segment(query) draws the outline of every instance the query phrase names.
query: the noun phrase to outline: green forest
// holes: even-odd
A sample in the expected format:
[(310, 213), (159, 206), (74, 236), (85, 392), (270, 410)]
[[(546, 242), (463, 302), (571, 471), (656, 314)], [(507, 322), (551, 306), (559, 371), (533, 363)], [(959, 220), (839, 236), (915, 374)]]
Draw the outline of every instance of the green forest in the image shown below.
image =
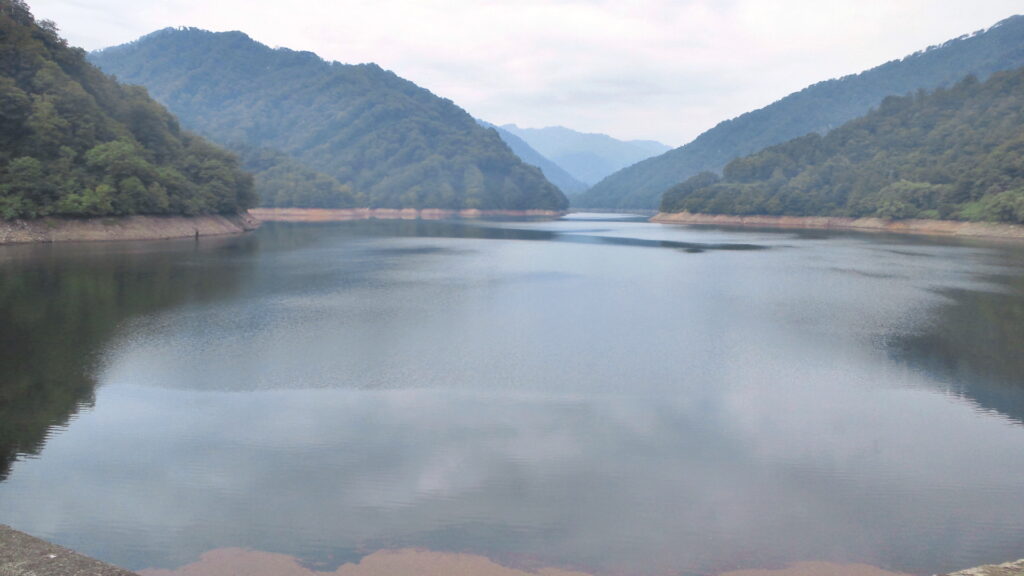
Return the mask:
[(262, 206), (271, 207), (320, 208), (342, 209), (355, 207), (364, 204), (365, 200), (354, 193), (349, 185), (340, 183), (335, 177), (314, 170), (282, 152), (269, 148), (256, 148), (237, 143), (228, 146), (240, 155), (243, 168), (254, 175), (255, 188)]
[(234, 213), (255, 205), (252, 178), (240, 169), (238, 158), (199, 137), (181, 130), (175, 118), (140, 87), (122, 86), (86, 61), (84, 51), (68, 46), (52, 21), (36, 21), (26, 3), (20, 0), (0, 0), (0, 219), (29, 219), (52, 215), (79, 217), (142, 214), (183, 214)]
[(104, 70), (124, 80), (145, 86), (187, 125), (225, 146), (275, 150), (296, 162), (257, 177), (259, 190), (268, 191), (266, 183), (280, 180), (315, 183), (315, 191), (291, 185), (275, 189), (265, 202), (274, 206), (340, 207), (352, 202), (375, 208), (566, 209), (568, 200), (537, 168), (523, 163), (493, 131), (480, 127), (470, 115), (451, 102), (372, 64), (352, 65), (327, 62), (312, 53), (265, 47), (240, 32), (213, 33), (197, 29), (167, 29), (152, 33), (132, 43), (95, 52), (89, 58)]
[(879, 108), (822, 136), (814, 133), (733, 161), (725, 167), (722, 178), (706, 171), (667, 191), (661, 205), (662, 211), (746, 215), (758, 214), (773, 215), (948, 219), (1024, 223), (1024, 68), (1013, 71), (997, 73), (982, 83), (971, 75), (951, 88), (885, 99)]
[(812, 132), (823, 134), (876, 108), (886, 96), (911, 94), (921, 89), (929, 90), (952, 85), (971, 73), (983, 80), (994, 72), (1015, 69), (1024, 65), (1024, 16), (1013, 16), (984, 31), (958, 38), (857, 74), (817, 83), (760, 109), (720, 123), (686, 145), (616, 172), (573, 200), (573, 205), (583, 208), (624, 209), (656, 209), (665, 190), (703, 171), (718, 172), (731, 160)]

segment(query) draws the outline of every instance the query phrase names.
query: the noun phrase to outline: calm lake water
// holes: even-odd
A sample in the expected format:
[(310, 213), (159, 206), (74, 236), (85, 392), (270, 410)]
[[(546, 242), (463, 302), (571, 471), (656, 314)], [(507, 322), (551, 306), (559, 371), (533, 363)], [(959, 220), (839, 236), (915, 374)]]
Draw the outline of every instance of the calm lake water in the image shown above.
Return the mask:
[(212, 549), (236, 546), (287, 554), (330, 569), (380, 549), (413, 547), (480, 554), (510, 565), (570, 567), (599, 574), (704, 574), (804, 560), (860, 562), (923, 575), (1024, 556), (1024, 247), (898, 237), (682, 228), (625, 219), (580, 217), (543, 223), (360, 222), (332, 224), (271, 224), (246, 237), (181, 242), (0, 247), (0, 522), (131, 569), (181, 566)]

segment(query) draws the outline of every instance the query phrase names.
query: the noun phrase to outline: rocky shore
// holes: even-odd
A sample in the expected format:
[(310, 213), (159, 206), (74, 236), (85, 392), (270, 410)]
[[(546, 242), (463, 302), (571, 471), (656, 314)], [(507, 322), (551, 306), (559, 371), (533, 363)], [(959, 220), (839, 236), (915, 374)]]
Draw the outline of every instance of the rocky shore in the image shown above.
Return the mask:
[(457, 210), (433, 209), (418, 209), (408, 208), (404, 209), (366, 208), (339, 209), (299, 208), (257, 208), (249, 211), (252, 215), (262, 221), (303, 222), (323, 222), (380, 219), (395, 220), (436, 220), (457, 218), (462, 219), (495, 218), (524, 218), (551, 219), (563, 216), (563, 212), (544, 210), (479, 210), (475, 209)]
[(997, 565), (990, 565), (973, 568), (953, 573), (947, 576), (1024, 576), (1024, 558), (1015, 562), (1010, 562)]
[(80, 219), (57, 218), (51, 217), (34, 220), (0, 221), (0, 244), (137, 240), (155, 240), (240, 234), (258, 228), (260, 222), (247, 213), (232, 215), (211, 215), (190, 217), (180, 216), (138, 216)]
[(908, 220), (890, 220), (874, 218), (810, 217), (778, 216), (744, 216), (683, 213), (659, 213), (650, 220), (653, 222), (671, 224), (734, 226), (767, 228), (842, 230), (928, 235), (988, 238), (1024, 239), (1024, 225), (994, 223), (912, 219)]

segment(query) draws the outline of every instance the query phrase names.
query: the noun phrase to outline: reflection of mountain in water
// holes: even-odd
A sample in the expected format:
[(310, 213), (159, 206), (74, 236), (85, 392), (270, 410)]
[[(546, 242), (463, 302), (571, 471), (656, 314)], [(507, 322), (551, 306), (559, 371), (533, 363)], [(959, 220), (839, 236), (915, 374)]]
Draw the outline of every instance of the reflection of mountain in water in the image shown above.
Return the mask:
[(1024, 296), (1024, 281), (1019, 280), (1005, 293), (959, 290), (943, 292), (953, 300), (936, 312), (934, 323), (921, 333), (904, 336), (889, 344), (895, 357), (925, 371), (945, 384), (951, 392), (976, 402), (981, 408), (1001, 413), (1020, 423), (1024, 423)]
[(0, 375), (0, 481), (6, 478), (18, 456), (40, 453), (53, 427), (65, 426), (82, 408), (92, 407), (96, 383), (91, 374), (97, 354), (124, 320), (191, 301), (206, 301), (231, 293), (239, 286), (240, 268), (223, 265), (224, 259), (211, 257), (225, 248), (252, 248), (253, 238), (227, 240), (205, 241), (198, 247), (190, 242), (112, 246), (31, 246), (3, 248), (0, 257)]

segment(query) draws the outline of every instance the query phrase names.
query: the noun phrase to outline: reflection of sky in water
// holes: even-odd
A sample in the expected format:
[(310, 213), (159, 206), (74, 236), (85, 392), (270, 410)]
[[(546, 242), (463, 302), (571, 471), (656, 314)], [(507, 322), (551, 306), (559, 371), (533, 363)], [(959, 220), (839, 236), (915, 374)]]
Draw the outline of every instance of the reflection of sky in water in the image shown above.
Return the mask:
[[(1020, 555), (1024, 532), (1024, 427), (943, 392), (928, 373), (889, 354), (885, 342), (933, 323), (932, 312), (949, 301), (943, 289), (1007, 291), (993, 278), (1022, 273), (1001, 259), (1002, 250), (904, 240), (687, 229), (628, 222), (574, 222), (497, 225), (503, 230), (530, 229), (526, 242), (432, 234), (427, 238), (343, 233), (353, 228), (323, 226), (293, 249), (279, 248), (299, 226), (264, 229), (248, 280), (229, 299), (185, 305), (129, 321), (104, 350), (95, 407), (50, 441), (40, 458), (19, 463), (0, 489), (0, 521), (134, 568), (187, 563), (209, 548), (241, 546), (292, 554), (311, 560), (347, 560), (378, 548), (413, 546), (479, 553), (500, 559), (635, 573), (697, 572), (809, 559), (867, 563), (929, 573)], [(636, 238), (647, 244), (597, 244), (538, 239), (534, 233)], [(687, 253), (664, 243), (756, 244), (768, 250)]]

